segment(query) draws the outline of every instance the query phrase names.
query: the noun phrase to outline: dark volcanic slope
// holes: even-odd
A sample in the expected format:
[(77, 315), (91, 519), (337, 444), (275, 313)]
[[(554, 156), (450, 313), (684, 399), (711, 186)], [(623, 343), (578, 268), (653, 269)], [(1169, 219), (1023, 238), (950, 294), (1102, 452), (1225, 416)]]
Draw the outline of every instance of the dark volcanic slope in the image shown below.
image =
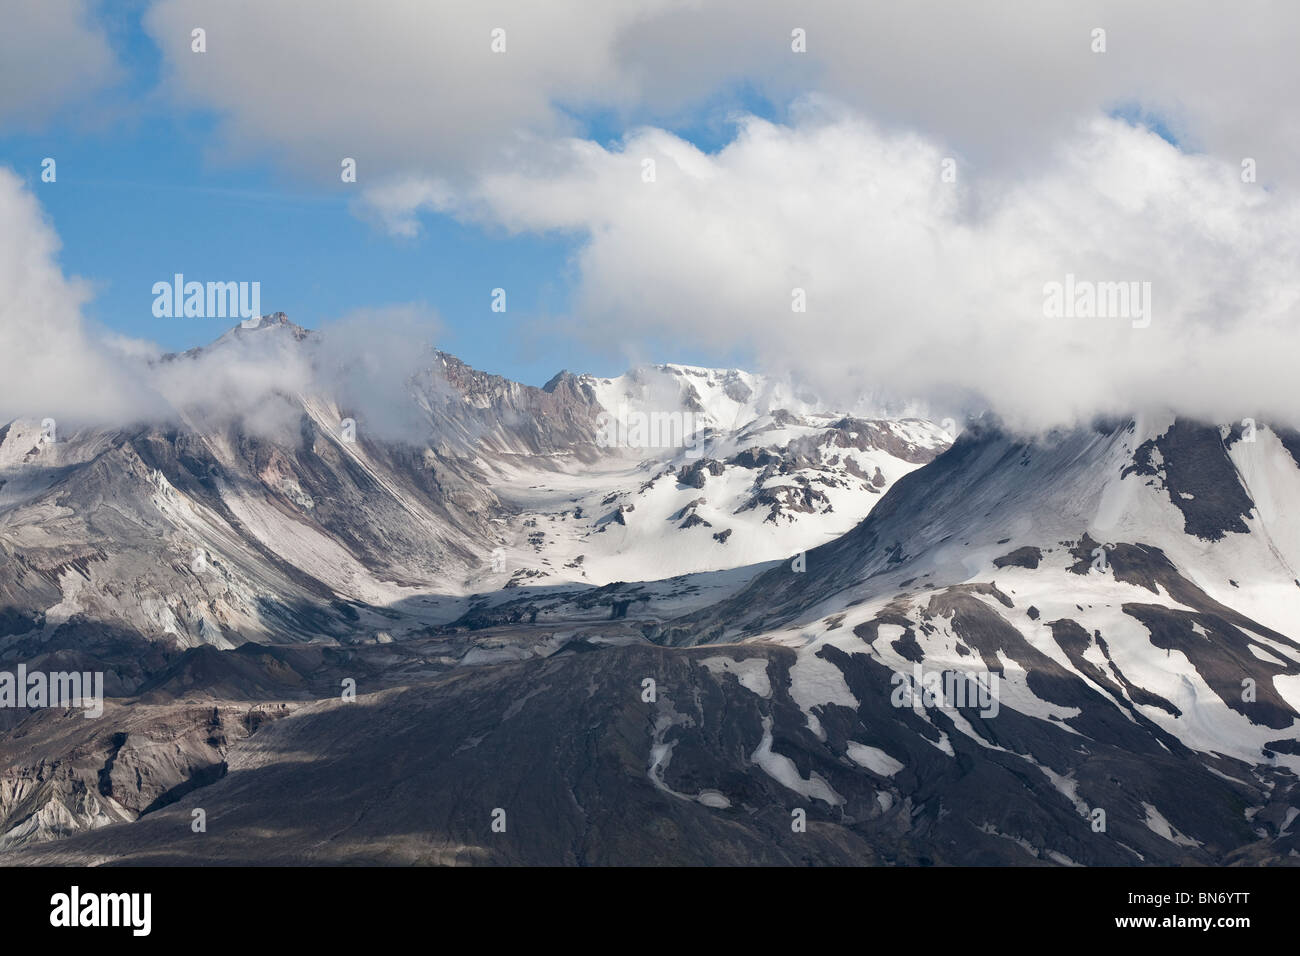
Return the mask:
[[(1047, 864), (1205, 863), (1286, 858), (1297, 838), (1278, 835), (1278, 824), (1299, 796), (1292, 780), (1267, 793), (1265, 783), (1226, 760), (1215, 774), (1187, 759), (1177, 742), (1117, 717), (1092, 740), (1007, 711), (987, 722), (967, 711), (989, 745), (1038, 753), (1107, 814), (1106, 832), (1098, 832), (1034, 761), (971, 742), (941, 713), (932, 722), (889, 705), (890, 672), (875, 661), (825, 650), (862, 704), (818, 707), (824, 741), (811, 731), (788, 691), (794, 652), (766, 645), (669, 650), (643, 646), (566, 651), (546, 661), (462, 669), (420, 686), (304, 706), (222, 746), (226, 769), (219, 778), (138, 819), (16, 851), (9, 862), (243, 863), (716, 864), (894, 863)], [(1189, 845), (1169, 841), (1147, 827), (1145, 804), (1160, 806)], [(747, 661), (766, 676), (770, 697), (741, 686), (735, 668)], [(886, 756), (871, 770), (846, 756), (851, 741), (865, 742)], [(205, 810), (207, 832), (192, 832), (193, 810)], [(656, 680), (656, 701), (643, 701), (644, 679)], [(496, 810), (505, 810), (505, 833), (491, 828)], [(791, 826), (799, 809), (806, 811), (806, 833)], [(941, 750), (941, 733), (955, 754)]]

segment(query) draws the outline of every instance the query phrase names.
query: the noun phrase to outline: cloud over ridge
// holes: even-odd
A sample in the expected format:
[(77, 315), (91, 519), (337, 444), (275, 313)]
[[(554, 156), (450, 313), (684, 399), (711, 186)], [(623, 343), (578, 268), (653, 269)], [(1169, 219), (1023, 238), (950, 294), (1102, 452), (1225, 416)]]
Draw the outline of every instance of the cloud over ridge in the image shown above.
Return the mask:
[[(574, 230), (582, 235), (578, 313), (590, 336), (621, 333), (752, 348), (766, 367), (784, 366), (823, 392), (846, 394), (868, 382), (903, 395), (986, 405), (1019, 427), (1042, 428), (1163, 406), (1208, 419), (1263, 415), (1300, 423), (1300, 398), (1292, 384), (1291, 358), (1300, 346), (1300, 284), (1291, 267), (1300, 251), (1300, 206), (1290, 194), (1242, 182), (1239, 166), (1182, 151), (1148, 130), (1108, 117), (1082, 123), (1030, 176), (974, 177), (957, 161), (955, 182), (944, 182), (944, 149), (917, 134), (887, 132), (845, 109), (816, 102), (791, 127), (745, 117), (733, 142), (713, 156), (662, 130), (642, 129), (613, 151), (572, 139), (553, 163), (484, 176), (471, 195), (450, 201), (432, 185), (404, 184), (397, 190), (437, 210), (522, 231)], [(1046, 315), (1047, 286), (1066, 283), (1150, 283), (1149, 317)], [(403, 227), (396, 204), (376, 190), (376, 204)], [(794, 289), (806, 295), (806, 312), (791, 311)], [(655, 181), (641, 180), (646, 158), (655, 161)]]
[[(754, 354), (763, 372), (800, 379), (822, 395), (851, 402), (865, 389), (953, 410), (991, 409), (1019, 428), (1037, 429), (1157, 408), (1220, 421), (1252, 416), (1300, 426), (1300, 403), (1290, 367), (1297, 350), (1300, 118), (1290, 106), (1300, 74), (1291, 46), (1300, 6), (1252, 0), (1227, 12), (1210, 4), (1026, 1), (979, 7), (917, 1), (898, 14), (818, 0), (793, 8), (773, 0), (644, 0), (597, 6), (570, 0), (538, 7), (503, 2), (387, 3), (382, 17), (344, 0), (276, 3), (155, 0), (142, 19), (160, 54), (169, 102), (217, 117), (211, 147), (235, 155), (273, 157), (283, 172), (305, 182), (337, 181), (340, 158), (356, 157), (360, 174), (356, 211), (399, 237), (415, 236), (429, 217), (451, 217), (493, 230), (577, 238), (569, 327), (588, 341), (643, 356), (655, 345)], [(0, 340), (8, 357), (0, 404), (14, 414), (87, 415), (119, 420), (185, 404), (184, 384), (138, 370), (156, 350), (99, 333), (80, 317), (89, 289), (60, 272), (57, 238), (33, 196), (0, 168)], [(709, 99), (742, 84), (773, 105), (773, 116), (736, 115), (734, 138), (713, 153), (679, 133)], [(1053, 315), (1044, 303), (1053, 284), (1113, 290), (1134, 282), (1146, 315)], [(252, 356), (246, 381), (218, 369), (205, 380), (234, 403), (279, 384), (308, 389), (321, 367), (261, 376)], [(77, 28), (56, 41), (80, 49), (97, 79), (113, 67), (84, 5), (65, 0)], [(587, 126), (590, 115), (609, 116), (623, 137), (612, 147)], [(207, 30), (207, 53), (194, 56), (188, 41), (195, 25)], [(1178, 144), (1116, 115), (1145, 116)], [(794, 29), (806, 31), (807, 54), (791, 50)], [(1106, 31), (1106, 52), (1089, 47), (1095, 30)], [(505, 30), (502, 53), (490, 47), (493, 30)], [(1242, 179), (1247, 160), (1260, 181)], [(335, 362), (354, 373), (367, 362)]]

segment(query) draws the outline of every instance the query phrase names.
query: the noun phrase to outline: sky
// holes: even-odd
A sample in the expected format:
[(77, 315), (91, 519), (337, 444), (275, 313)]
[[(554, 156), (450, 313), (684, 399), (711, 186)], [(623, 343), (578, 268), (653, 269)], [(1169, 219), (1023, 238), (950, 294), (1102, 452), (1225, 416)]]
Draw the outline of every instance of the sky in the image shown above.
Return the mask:
[[(138, 414), (150, 404), (138, 357), (208, 343), (232, 323), (222, 318), (155, 317), (153, 285), (178, 273), (197, 281), (259, 281), (262, 306), (310, 327), (390, 315), (476, 367), (539, 386), (561, 368), (612, 375), (643, 361), (744, 367), (792, 378), (845, 405), (863, 390), (952, 410), (991, 409), (1012, 423), (1038, 429), (1157, 407), (1225, 421), (1252, 414), (1300, 423), (1291, 359), (1300, 343), (1299, 239), (1300, 115), (1294, 108), (1300, 7), (1287, 2), (1056, 2), (857, 4), (771, 0), (554, 0), (550, 3), (302, 0), (0, 0), (0, 398), (8, 413)], [(1134, 291), (1124, 315), (1048, 314), (1048, 288), (1075, 282)], [(356, 159), (356, 182), (341, 181), (343, 159)], [(56, 160), (56, 181), (41, 180), (46, 157)], [(506, 311), (493, 311), (493, 289), (505, 289)]]
[[(569, 362), (622, 368), (545, 332), (544, 319), (566, 311), (570, 281), (565, 265), (573, 243), (525, 236), (511, 237), (444, 218), (413, 239), (396, 239), (358, 218), (350, 208), (356, 193), (339, 182), (300, 178), (261, 157), (231, 159), (213, 145), (217, 122), (209, 109), (174, 109), (157, 90), (164, 57), (141, 23), (143, 4), (110, 30), (103, 7), (62, 4), (105, 30), (120, 78), (70, 110), (0, 122), (0, 163), (18, 173), (38, 198), (62, 241), (62, 268), (91, 282), (95, 294), (83, 310), (87, 318), (124, 334), (151, 340), (170, 350), (182, 350), (213, 341), (229, 324), (219, 318), (154, 318), (152, 285), (179, 272), (195, 279), (260, 281), (265, 311), (284, 311), (308, 328), (357, 309), (417, 302), (443, 316), (439, 345), (482, 367), (538, 385)], [(507, 316), (489, 312), (491, 289), (508, 289)], [(42, 188), (40, 161), (55, 157), (57, 181)], [(530, 320), (539, 320), (525, 341), (502, 332), (529, 328)], [(8, 96), (21, 99), (11, 84)]]

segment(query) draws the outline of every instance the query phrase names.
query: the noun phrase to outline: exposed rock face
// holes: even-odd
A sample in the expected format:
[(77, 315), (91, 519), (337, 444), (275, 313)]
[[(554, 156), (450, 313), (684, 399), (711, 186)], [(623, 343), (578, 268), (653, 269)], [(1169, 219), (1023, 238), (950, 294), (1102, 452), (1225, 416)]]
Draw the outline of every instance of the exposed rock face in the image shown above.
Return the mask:
[(436, 362), (419, 385), (427, 398), (434, 430), (452, 449), (486, 451), (500, 455), (546, 456), (561, 453), (592, 461), (600, 452), (595, 443), (596, 421), (601, 409), (590, 386), (574, 375), (560, 372), (540, 389), (475, 370), (448, 353), (436, 352)]
[(683, 465), (679, 471), (678, 480), (683, 484), (698, 489), (704, 488), (707, 476), (721, 476), (725, 471), (725, 464), (712, 459), (700, 459), (687, 465)]
[(998, 568), (1009, 567), (1024, 567), (1032, 570), (1037, 567), (1042, 558), (1042, 553), (1039, 548), (1031, 546), (1024, 546), (993, 560), (994, 567)]
[(111, 703), (103, 718), (87, 722), (75, 711), (70, 717), (51, 711), (35, 711), (22, 725), (23, 737), (0, 741), (0, 758), (7, 767), (0, 779), (0, 851), (9, 851), (124, 822), (134, 821), (179, 801), (190, 792), (218, 781), (227, 771), (226, 756), (233, 742), (246, 738), (266, 721), (288, 713), (288, 705), (258, 707), (161, 705), (124, 708)]
[(1249, 531), (1244, 519), (1249, 518), (1253, 504), (1229, 455), (1229, 448), (1219, 428), (1178, 420), (1164, 433), (1143, 443), (1135, 452), (1132, 463), (1124, 472), (1151, 478), (1154, 485), (1167, 492), (1171, 502), (1183, 512), (1186, 533), (1208, 540), (1219, 540), (1228, 532), (1245, 533)]

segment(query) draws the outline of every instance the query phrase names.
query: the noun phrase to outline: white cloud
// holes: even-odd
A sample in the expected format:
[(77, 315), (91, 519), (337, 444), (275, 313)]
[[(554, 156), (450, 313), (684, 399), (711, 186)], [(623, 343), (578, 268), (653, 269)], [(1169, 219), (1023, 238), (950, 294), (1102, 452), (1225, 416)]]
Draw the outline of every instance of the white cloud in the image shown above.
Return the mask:
[(52, 112), (84, 98), (91, 92), (112, 81), (119, 71), (104, 31), (90, 18), (86, 0), (41, 0), (6, 4), (3, 13), (3, 27), (0, 31), (0, 121), (11, 123), (36, 123), (47, 119)]
[(418, 375), (424, 383), (434, 366), (432, 359), (434, 342), (442, 327), (438, 317), (424, 306), (404, 305), (355, 311), (322, 326), (320, 347), (313, 359), (315, 388), (334, 397), (347, 415), (353, 416), (369, 433), (388, 440), (430, 441), (428, 421), (411, 396), (410, 381)]
[(405, 387), (410, 377), (430, 366), (438, 319), (426, 308), (408, 305), (357, 311), (323, 325), (312, 344), (299, 343), (285, 328), (230, 333), (200, 353), (163, 360), (157, 345), (95, 328), (85, 321), (81, 310), (91, 295), (86, 283), (64, 276), (58, 262), (59, 239), (32, 192), (11, 171), (0, 166), (0, 420), (54, 418), (64, 434), (82, 426), (127, 427), (141, 421), (173, 421), (206, 417), (242, 420), (249, 429), (296, 429), (301, 409), (292, 402), (299, 395), (324, 395), (366, 424), (368, 431), (393, 439), (427, 440), (428, 434)]
[[(1031, 175), (941, 180), (943, 149), (920, 135), (884, 132), (850, 112), (811, 106), (792, 128), (748, 118), (733, 143), (711, 156), (660, 130), (641, 130), (618, 152), (571, 140), (563, 156), (518, 172), (486, 174), (472, 196), (434, 206), (522, 231), (576, 230), (582, 233), (578, 313), (592, 337), (610, 336), (754, 349), (768, 370), (791, 369), (824, 393), (849, 396), (867, 386), (889, 388), (896, 396), (986, 402), (1013, 423), (1034, 428), (1165, 405), (1217, 419), (1251, 414), (1300, 422), (1293, 367), (1300, 341), (1294, 264), (1300, 251), (1300, 204), (1286, 195), (1241, 182), (1237, 165), (1185, 154), (1148, 131), (1101, 117), (1080, 125)], [(1047, 318), (1044, 287), (1069, 275), (1093, 282), (1150, 282), (1150, 327), (1140, 328), (1141, 318)], [(792, 289), (806, 290), (807, 313), (792, 313)], [(656, 159), (656, 182), (642, 182), (642, 159)]]
[[(1300, 181), (1300, 115), (1292, 107), (1300, 69), (1290, 43), (1300, 25), (1300, 6), (1279, 0), (1234, 5), (1016, 0), (995, 4), (917, 2), (887, 7), (816, 0), (794, 7), (771, 0), (637, 0), (619, 4), (391, 1), (381, 10), (342, 0), (204, 3), (199, 0), (157, 0), (145, 19), (163, 53), (168, 90), (183, 104), (214, 109), (228, 151), (276, 154), (297, 176), (332, 180), (344, 155), (357, 158), (365, 212), (398, 234), (412, 235), (425, 209), (521, 231), (566, 231), (582, 238), (576, 321), (594, 336), (625, 339), (628, 350), (656, 341), (753, 348), (773, 372), (793, 367), (828, 393), (855, 390), (864, 383), (945, 401), (988, 402), (1019, 423), (1038, 425), (1159, 404), (1218, 418), (1250, 414), (1300, 419), (1288, 364), (1295, 351), (1297, 185)], [(578, 139), (567, 109), (597, 110), (619, 122), (700, 118), (697, 108), (740, 82), (792, 110), (785, 126), (746, 118), (734, 143), (712, 156), (653, 125), (639, 130), (616, 152)], [(1151, 282), (1153, 324), (1140, 330), (1119, 319), (1045, 319), (1042, 286), (1069, 273), (1085, 280)], [(12, 277), (35, 314), (57, 314), (64, 339), (90, 341), (75, 313), (79, 289), (54, 270)], [(1104, 115), (1123, 103), (1156, 113), (1176, 132), (1185, 152)], [(1239, 181), (1242, 158), (1257, 160), (1261, 186)], [(808, 313), (789, 311), (793, 287), (807, 290)], [(957, 183), (940, 182), (939, 163), (956, 157)], [(793, 27), (807, 30), (808, 53), (790, 51)], [(190, 52), (190, 31), (207, 30), (207, 53)], [(490, 32), (506, 29), (507, 53), (492, 53)], [(1091, 31), (1105, 28), (1107, 52), (1091, 52)], [(656, 159), (657, 182), (640, 181), (645, 157)], [(10, 239), (13, 256), (42, 256)], [(41, 298), (38, 275), (57, 291)]]
[[(565, 231), (581, 237), (577, 317), (593, 337), (623, 339), (629, 353), (656, 341), (753, 348), (774, 372), (794, 366), (829, 392), (876, 384), (943, 401), (990, 402), (1015, 420), (1038, 425), (1167, 402), (1191, 413), (1298, 415), (1286, 357), (1294, 353), (1296, 185), (1300, 185), (1300, 115), (1292, 107), (1300, 71), (1290, 40), (1300, 31), (1300, 5), (1274, 0), (1233, 5), (1016, 0), (995, 4), (852, 4), (815, 0), (794, 7), (772, 0), (509, 3), (392, 3), (381, 14), (344, 0), (270, 4), (159, 0), (147, 18), (184, 101), (217, 109), (231, 149), (275, 149), (305, 176), (333, 177), (341, 155), (359, 158), (364, 213), (409, 237), (429, 209), (521, 231)], [(699, 108), (742, 82), (791, 112), (787, 126), (746, 119), (736, 142), (712, 157), (653, 125), (632, 134), (621, 152), (576, 139), (565, 108), (593, 110), (621, 121), (699, 120)], [(1069, 273), (1087, 281), (1151, 281), (1154, 317), (1146, 330), (1115, 320), (1046, 320), (1042, 286)], [(1184, 152), (1105, 116), (1121, 105), (1157, 116), (1177, 135)], [(194, 24), (208, 28), (209, 53), (191, 55), (187, 35)], [(957, 159), (958, 183), (942, 184), (936, 172), (945, 156)], [(1256, 160), (1260, 186), (1239, 181), (1244, 157)], [(807, 289), (809, 312), (789, 312), (793, 287)], [(493, 27), (507, 30), (507, 53), (489, 51)], [(641, 159), (657, 160), (657, 183), (641, 183)], [(807, 54), (790, 50), (795, 27), (806, 30)], [(1105, 53), (1092, 51), (1096, 28), (1105, 29)]]
[[(303, 177), (337, 180), (342, 157), (355, 158), (362, 183), (415, 167), (460, 172), (526, 142), (530, 134), (548, 134), (572, 126), (556, 102), (569, 97), (587, 101), (593, 89), (612, 94), (611, 84), (631, 85), (616, 63), (618, 39), (630, 25), (647, 14), (681, 5), (681, 0), (634, 0), (594, 5), (583, 0), (554, 0), (542, 5), (483, 0), (431, 3), (424, 0), (389, 0), (381, 6), (337, 0), (230, 0), (217, 5), (199, 0), (161, 0), (148, 11), (145, 25), (162, 52), (168, 72), (167, 88), (182, 102), (215, 109), (224, 120), (227, 147), (236, 152), (270, 149)], [(191, 31), (198, 26), (206, 31), (207, 53), (191, 52)], [(492, 30), (505, 29), (505, 53), (492, 52)]]
[(149, 401), (139, 385), (110, 355), (111, 346), (86, 326), (80, 310), (89, 297), (89, 289), (79, 281), (65, 277), (57, 263), (59, 240), (36, 200), (13, 172), (0, 166), (0, 419), (7, 421), (17, 417), (61, 419), (88, 416), (104, 420), (130, 418)]
[[(157, 0), (145, 20), (168, 66), (168, 87), (182, 102), (217, 110), (231, 150), (277, 152), (302, 176), (336, 178), (342, 156), (357, 157), (363, 184), (417, 172), (458, 181), (484, 167), (525, 162), (541, 140), (575, 132), (565, 110), (593, 110), (663, 126), (743, 82), (782, 106), (810, 91), (832, 96), (890, 128), (915, 129), (981, 167), (1032, 170), (1046, 151), (1081, 120), (1129, 102), (1160, 113), (1187, 143), (1231, 161), (1255, 157), (1264, 182), (1300, 176), (1300, 114), (1291, 108), (1300, 77), (1293, 38), (1300, 33), (1300, 6), (1288, 0), (1247, 0), (1231, 5), (1162, 0), (1005, 0), (996, 4), (921, 0), (889, 5), (815, 0), (793, 5), (775, 0), (622, 0), (616, 3), (556, 0), (541, 5), (494, 0), (389, 0), (379, 8), (348, 0), (227, 0)], [(208, 53), (191, 53), (190, 30), (207, 29)], [(490, 32), (506, 29), (506, 53), (491, 53)], [(791, 30), (806, 30), (807, 53), (791, 52)], [(1106, 30), (1106, 53), (1092, 52), (1093, 29)]]

